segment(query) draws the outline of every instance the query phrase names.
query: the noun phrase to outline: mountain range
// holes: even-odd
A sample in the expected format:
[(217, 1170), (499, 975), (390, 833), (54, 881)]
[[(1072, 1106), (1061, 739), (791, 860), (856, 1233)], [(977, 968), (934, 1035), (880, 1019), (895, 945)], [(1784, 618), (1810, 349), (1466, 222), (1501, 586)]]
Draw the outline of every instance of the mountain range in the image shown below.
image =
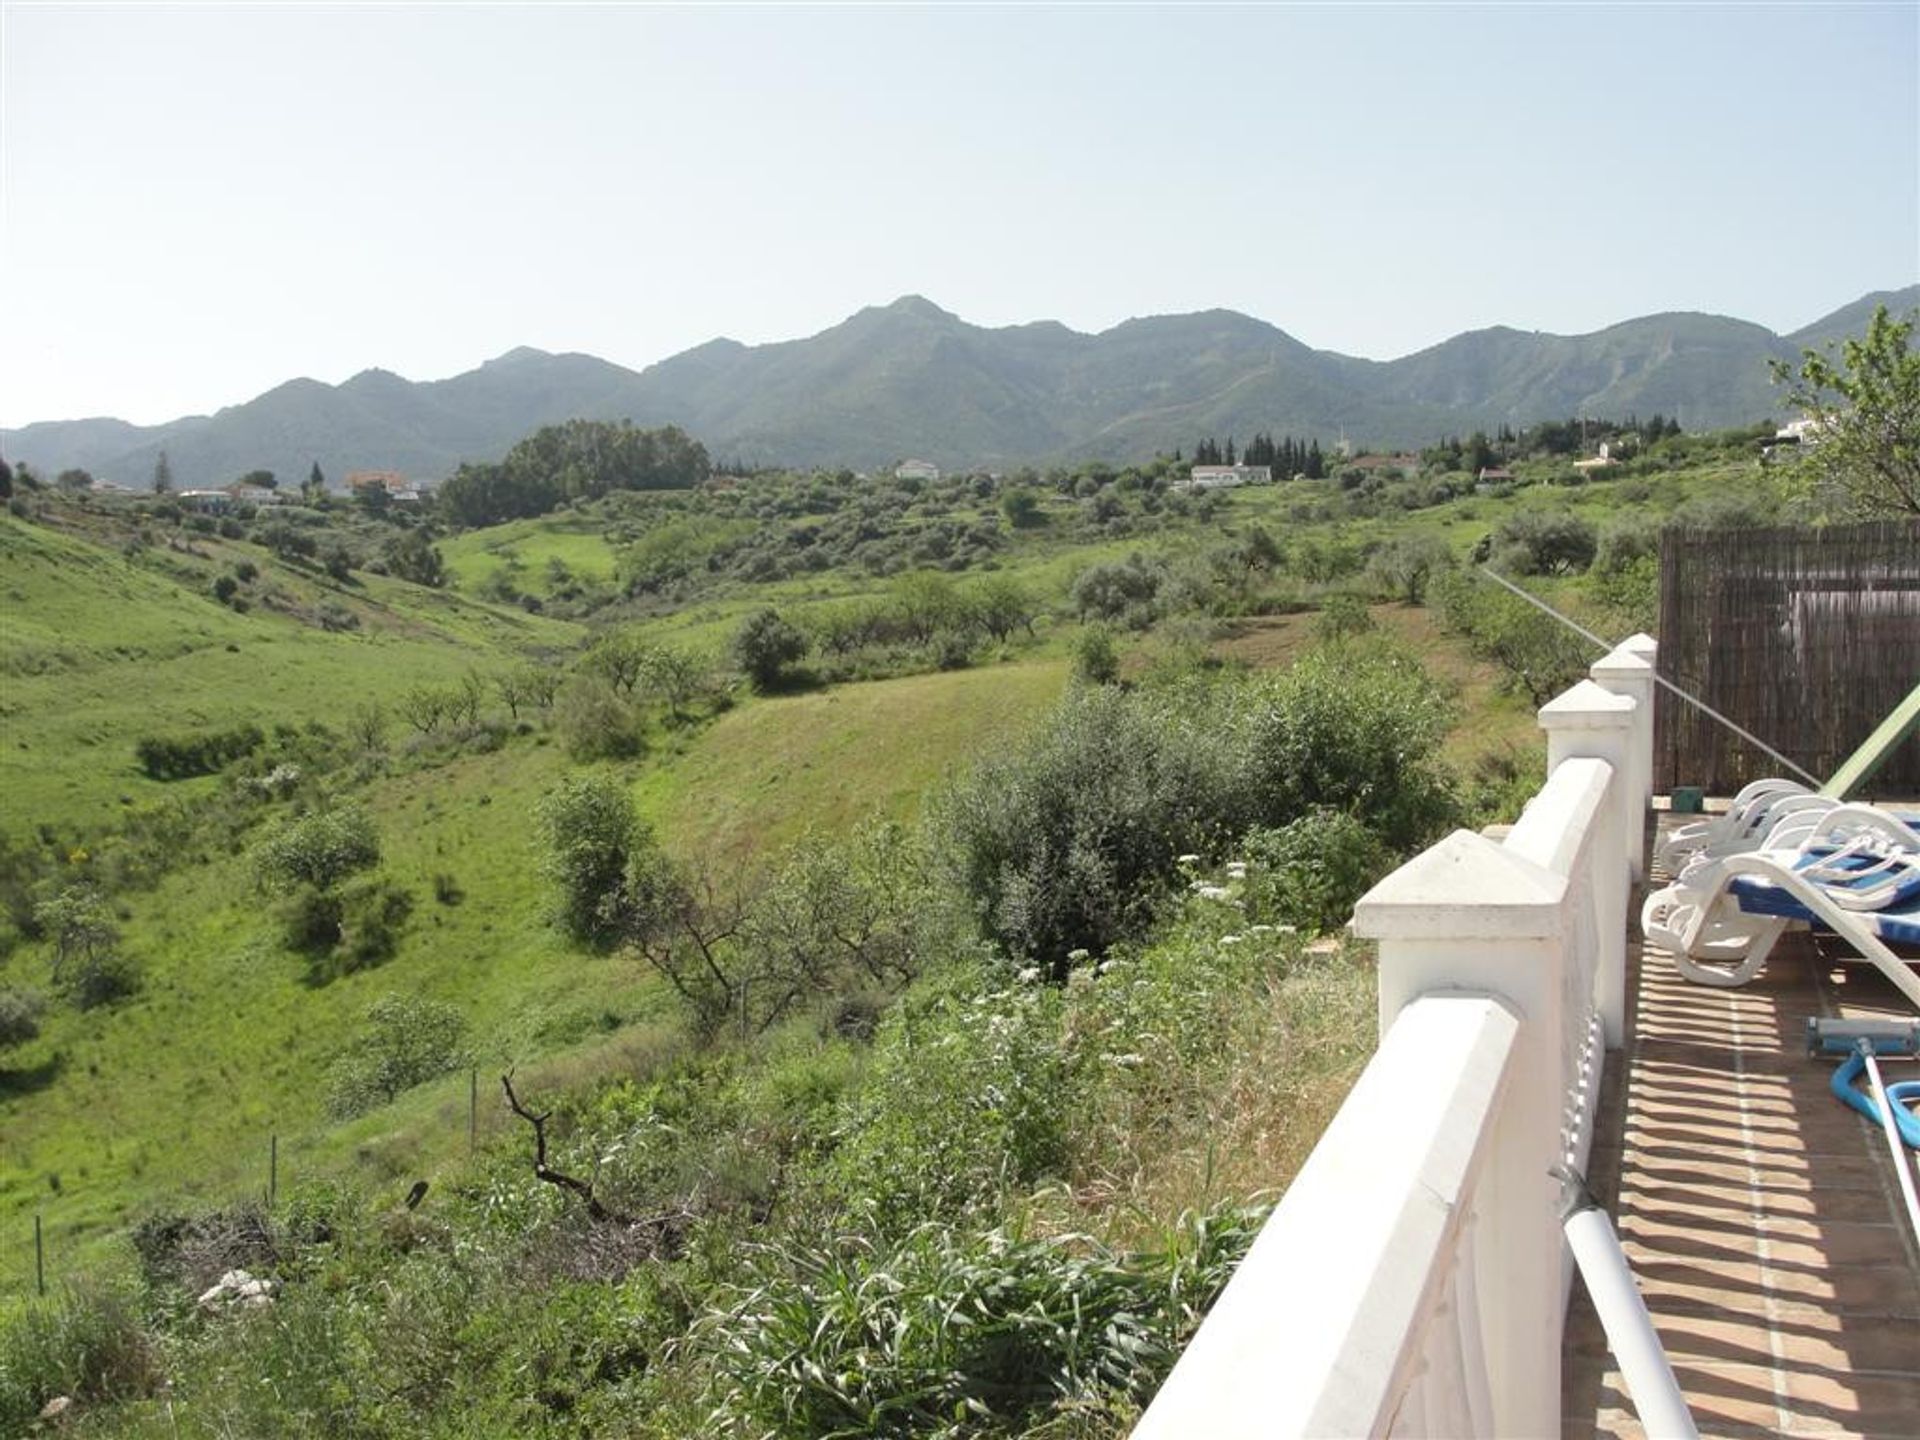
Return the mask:
[(419, 383), (373, 368), (335, 386), (299, 378), (216, 414), (143, 427), (111, 418), (39, 423), (0, 432), (0, 452), (50, 475), (77, 466), (106, 481), (143, 489), (164, 449), (178, 486), (224, 483), (259, 468), (296, 482), (317, 461), (335, 483), (353, 469), (397, 470), (415, 479), (437, 480), (465, 460), (492, 460), (537, 427), (575, 417), (681, 425), (723, 462), (876, 468), (913, 455), (955, 469), (1090, 458), (1132, 460), (1211, 436), (1292, 435), (1392, 447), (1417, 446), (1447, 434), (1562, 417), (1676, 416), (1690, 431), (1746, 423), (1779, 411), (1767, 364), (1862, 332), (1877, 303), (1900, 313), (1920, 305), (1919, 285), (1869, 295), (1787, 336), (1738, 319), (1694, 313), (1660, 313), (1571, 338), (1499, 327), (1473, 331), (1388, 363), (1311, 349), (1271, 324), (1228, 310), (1134, 319), (1092, 336), (1049, 321), (992, 329), (972, 325), (917, 295), (863, 311), (811, 338), (753, 346), (719, 338), (637, 372), (591, 356), (516, 349), (450, 379)]

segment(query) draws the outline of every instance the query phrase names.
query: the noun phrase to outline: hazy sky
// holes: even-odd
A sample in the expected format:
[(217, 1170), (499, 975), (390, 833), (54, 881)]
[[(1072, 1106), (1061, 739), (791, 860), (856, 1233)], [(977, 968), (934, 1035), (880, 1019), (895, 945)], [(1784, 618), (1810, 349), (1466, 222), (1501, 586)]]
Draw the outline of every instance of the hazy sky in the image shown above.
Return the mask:
[(1052, 317), (1089, 331), (1138, 315), (1228, 306), (1269, 320), (1315, 346), (1386, 359), (1495, 322), (1572, 334), (1664, 308), (1717, 311), (1792, 330), (1863, 294), (1920, 279), (1920, 5), (1628, 6), (435, 6), (37, 5), (0, 1), (0, 424), (111, 413), (145, 424), (238, 402), (297, 374), (334, 382), (374, 365), (420, 380), (453, 374), (518, 344), (590, 352), (637, 368), (721, 334), (752, 343), (806, 335), (910, 291), (988, 326)]

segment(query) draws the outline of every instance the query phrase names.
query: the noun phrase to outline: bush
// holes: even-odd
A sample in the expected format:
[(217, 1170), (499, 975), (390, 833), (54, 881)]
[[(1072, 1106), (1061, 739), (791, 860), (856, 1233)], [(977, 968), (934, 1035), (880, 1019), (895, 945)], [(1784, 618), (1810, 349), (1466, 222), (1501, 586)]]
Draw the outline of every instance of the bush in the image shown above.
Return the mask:
[(1436, 760), (1450, 712), (1441, 694), (1415, 663), (1389, 646), (1345, 646), (1311, 653), (1282, 675), (1269, 679), (1203, 680), (1132, 694), (1109, 688), (1074, 691), (1025, 749), (990, 759), (936, 802), (934, 812), (954, 880), (986, 933), (1014, 955), (1042, 962), (1064, 979), (1074, 950), (1100, 951), (1143, 926), (1183, 852), (1218, 855), (1249, 828), (1283, 824), (1319, 808), (1349, 813), (1395, 852), (1423, 845), (1456, 814), (1451, 782)]
[(396, 952), (402, 930), (414, 907), (413, 894), (400, 885), (379, 877), (364, 877), (333, 890), (302, 884), (282, 902), (279, 913), (286, 946), (313, 958), (312, 979), (324, 980), (384, 962)]
[(1255, 829), (1245, 839), (1242, 850), (1249, 864), (1245, 895), (1250, 918), (1293, 925), (1304, 931), (1327, 932), (1343, 927), (1359, 897), (1392, 866), (1391, 854), (1377, 835), (1352, 816), (1319, 808), (1277, 829)]
[[(135, 744), (135, 756), (148, 776), (156, 780), (172, 780), (216, 773), (229, 763), (252, 753), (264, 744), (265, 736), (258, 726), (250, 724), (196, 735), (144, 737)], [(223, 599), (231, 599), (230, 591)]]
[(834, 1191), (867, 1218), (868, 1229), (893, 1235), (928, 1217), (958, 1215), (1005, 1192), (1025, 1190), (1060, 1171), (1070, 1153), (1078, 1116), (1067, 1051), (1061, 1042), (1062, 990), (1028, 985), (999, 988), (960, 978), (912, 993), (880, 1025), (864, 1082), (840, 1115), (836, 1128), (843, 1138), (830, 1166)]
[(787, 667), (805, 656), (808, 650), (807, 639), (775, 610), (769, 608), (758, 612), (747, 620), (736, 634), (732, 646), (734, 658), (756, 692), (767, 693), (781, 684)]
[(1434, 575), (1452, 566), (1452, 554), (1443, 541), (1431, 536), (1413, 536), (1395, 540), (1375, 552), (1369, 563), (1369, 572), (1375, 581), (1386, 593), (1411, 605), (1421, 604)]
[(117, 950), (102, 953), (73, 968), (64, 983), (63, 989), (78, 1009), (88, 1010), (109, 1004), (137, 993), (142, 983), (143, 968), (137, 960)]
[(381, 844), (372, 820), (360, 807), (349, 805), (327, 811), (317, 812), (283, 822), (254, 848), (254, 866), (257, 882), (267, 889), (289, 894), (307, 886), (324, 892), (347, 876), (378, 864)]
[(38, 1020), (45, 1008), (44, 1000), (32, 991), (10, 986), (0, 986), (0, 1050), (21, 1044), (36, 1038), (39, 1032)]
[(609, 683), (599, 678), (579, 677), (561, 693), (556, 716), (557, 727), (570, 757), (582, 762), (631, 759), (643, 753), (646, 745), (640, 714), (617, 694)]
[(1322, 604), (1314, 626), (1316, 637), (1323, 642), (1337, 640), (1370, 632), (1375, 629), (1375, 621), (1362, 598), (1349, 592), (1337, 592), (1326, 596)]
[(1378, 835), (1391, 851), (1406, 854), (1430, 842), (1454, 820), (1458, 808), (1451, 777), (1439, 763), (1439, 750), (1455, 712), (1443, 692), (1410, 655), (1388, 642), (1361, 641), (1313, 650), (1274, 680), (1254, 684), (1245, 700), (1246, 720), (1231, 720), (1241, 737), (1227, 794), (1234, 799), (1232, 833), (1281, 824), (1320, 808), (1347, 813)]
[(402, 1092), (455, 1069), (469, 1061), (464, 1044), (467, 1027), (463, 1016), (454, 1007), (419, 996), (387, 995), (370, 1007), (363, 1029), (338, 1056), (329, 1070), (328, 1107), (336, 1117), (347, 1118), (390, 1102)]
[(1090, 685), (1107, 685), (1118, 679), (1119, 661), (1111, 633), (1102, 625), (1081, 628), (1072, 641), (1072, 673), (1077, 680)]
[(35, 907), (36, 925), (54, 942), (55, 954), (52, 970), (53, 983), (81, 1009), (90, 1009), (132, 993), (139, 987), (139, 966), (118, 951), (119, 934), (103, 896), (88, 883), (69, 887)]
[(1198, 800), (1195, 768), (1169, 747), (1166, 728), (1144, 702), (1109, 686), (1074, 691), (1025, 750), (987, 760), (942, 800), (939, 814), (948, 858), (985, 931), (1014, 955), (1044, 961), (1064, 980), (1072, 949), (1101, 950), (1139, 925), (1149, 911), (1148, 881), (1172, 872), (1174, 857), (1198, 842), (1195, 829), (1206, 823)]
[(573, 939), (596, 945), (609, 945), (622, 935), (631, 920), (625, 881), (633, 859), (657, 849), (651, 833), (639, 818), (628, 790), (608, 774), (570, 776), (541, 799), (535, 810), (535, 823), (543, 846), (542, 871), (557, 890), (556, 918)]
[(1133, 628), (1144, 628), (1156, 617), (1155, 601), (1164, 578), (1162, 571), (1136, 554), (1123, 563), (1103, 562), (1088, 567), (1073, 581), (1072, 596), (1077, 615), (1083, 620), (1094, 619), (1112, 622), (1124, 622)]

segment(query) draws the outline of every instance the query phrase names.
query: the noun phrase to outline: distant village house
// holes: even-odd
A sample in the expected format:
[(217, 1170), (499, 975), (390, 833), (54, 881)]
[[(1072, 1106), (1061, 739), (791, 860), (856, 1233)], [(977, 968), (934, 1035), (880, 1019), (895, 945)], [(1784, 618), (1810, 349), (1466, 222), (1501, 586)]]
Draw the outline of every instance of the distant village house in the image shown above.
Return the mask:
[(349, 492), (357, 497), (369, 490), (384, 489), (394, 503), (418, 503), (422, 498), (421, 490), (408, 482), (400, 472), (380, 470), (351, 471), (345, 478), (345, 484)]
[(927, 482), (937, 482), (941, 477), (941, 470), (930, 462), (917, 459), (909, 459), (898, 466), (893, 474), (897, 480), (917, 480)]
[(1268, 484), (1272, 482), (1272, 471), (1270, 466), (1237, 465), (1200, 465), (1192, 467), (1187, 479), (1174, 481), (1171, 488), (1176, 490), (1195, 491), (1236, 487), (1253, 484)]

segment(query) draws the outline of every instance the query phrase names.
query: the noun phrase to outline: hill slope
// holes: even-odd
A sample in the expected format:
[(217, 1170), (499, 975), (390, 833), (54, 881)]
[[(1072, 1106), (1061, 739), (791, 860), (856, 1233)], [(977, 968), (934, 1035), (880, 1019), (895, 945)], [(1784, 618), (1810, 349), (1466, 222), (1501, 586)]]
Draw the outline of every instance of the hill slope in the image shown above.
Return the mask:
[(1920, 305), (1918, 286), (1868, 296), (1784, 338), (1749, 322), (1702, 314), (1649, 315), (1575, 338), (1495, 328), (1471, 332), (1393, 362), (1366, 361), (1309, 348), (1272, 325), (1228, 310), (1136, 319), (1091, 336), (1048, 322), (993, 329), (971, 325), (919, 296), (864, 310), (814, 337), (752, 347), (719, 339), (637, 372), (589, 356), (518, 349), (446, 381), (415, 383), (372, 369), (334, 387), (299, 379), (216, 414), (141, 428), (110, 418), (38, 424), (0, 434), (7, 455), (51, 473), (77, 465), (118, 484), (143, 488), (164, 448), (180, 485), (223, 483), (254, 467), (299, 480), (316, 460), (334, 481), (355, 468), (390, 468), (424, 479), (445, 476), (462, 460), (492, 459), (536, 427), (575, 416), (684, 426), (724, 460), (876, 468), (912, 454), (951, 467), (1002, 468), (1074, 457), (1141, 458), (1209, 434), (1246, 436), (1259, 430), (1402, 447), (1477, 428), (1572, 416), (1677, 415), (1690, 431), (1746, 423), (1777, 407), (1766, 363), (1860, 330), (1876, 302), (1900, 310)]

